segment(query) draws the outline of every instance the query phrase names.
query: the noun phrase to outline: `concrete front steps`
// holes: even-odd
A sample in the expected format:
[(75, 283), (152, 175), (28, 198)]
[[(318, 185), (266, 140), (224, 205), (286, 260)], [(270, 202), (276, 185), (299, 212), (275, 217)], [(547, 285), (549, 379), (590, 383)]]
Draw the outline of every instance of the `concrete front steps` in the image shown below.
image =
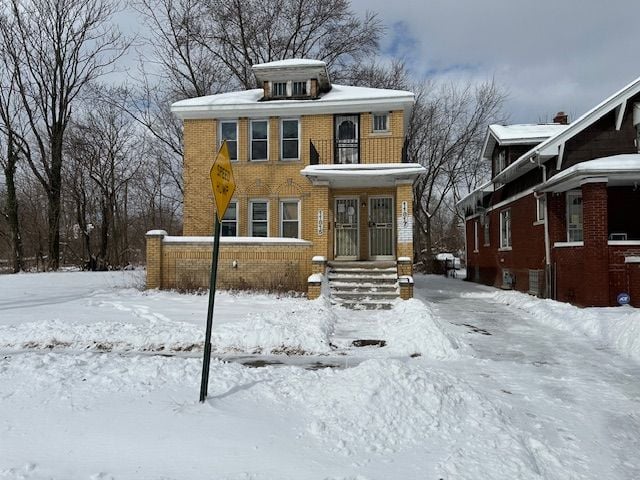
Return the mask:
[(399, 298), (397, 267), (395, 261), (330, 261), (328, 265), (328, 279), (330, 291), (330, 298), (333, 304), (355, 309), (390, 309), (393, 301)]

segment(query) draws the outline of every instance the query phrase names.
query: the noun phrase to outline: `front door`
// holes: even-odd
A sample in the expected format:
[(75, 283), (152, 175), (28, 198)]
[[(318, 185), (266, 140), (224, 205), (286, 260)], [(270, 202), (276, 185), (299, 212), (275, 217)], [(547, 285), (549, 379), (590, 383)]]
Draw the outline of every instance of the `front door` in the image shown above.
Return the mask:
[(358, 115), (336, 115), (335, 120), (336, 156), (336, 163), (341, 164), (355, 164), (359, 163), (359, 119)]
[(359, 232), (358, 223), (359, 219), (358, 212), (358, 198), (344, 198), (335, 200), (335, 258), (338, 260), (357, 260), (359, 256)]
[(369, 253), (370, 259), (374, 260), (393, 259), (394, 250), (393, 231), (393, 198), (387, 196), (383, 197), (369, 197)]

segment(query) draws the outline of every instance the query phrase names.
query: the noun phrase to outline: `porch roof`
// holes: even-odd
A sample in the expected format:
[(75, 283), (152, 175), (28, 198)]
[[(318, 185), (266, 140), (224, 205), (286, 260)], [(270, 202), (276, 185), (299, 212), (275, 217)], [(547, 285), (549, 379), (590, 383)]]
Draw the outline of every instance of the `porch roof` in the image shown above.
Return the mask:
[(624, 154), (600, 158), (580, 163), (573, 166), (563, 171), (552, 177), (535, 190), (543, 192), (562, 192), (576, 188), (586, 181), (600, 181), (605, 182), (612, 186), (637, 185), (640, 181), (640, 154)]
[(413, 181), (417, 176), (427, 171), (422, 165), (415, 163), (387, 163), (383, 164), (347, 164), (325, 165), (308, 165), (300, 173), (305, 176), (314, 184), (325, 183), (334, 188), (390, 187), (395, 186), (397, 181)]

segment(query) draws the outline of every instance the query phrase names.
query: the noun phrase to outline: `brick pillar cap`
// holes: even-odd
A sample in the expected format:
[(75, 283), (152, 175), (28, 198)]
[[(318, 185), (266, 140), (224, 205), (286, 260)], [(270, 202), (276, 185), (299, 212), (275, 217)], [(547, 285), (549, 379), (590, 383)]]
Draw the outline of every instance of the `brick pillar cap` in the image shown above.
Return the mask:
[(322, 256), (315, 256), (312, 258), (312, 262), (325, 262), (327, 261), (326, 257)]
[(147, 238), (148, 237), (163, 237), (168, 235), (168, 233), (164, 230), (151, 230), (146, 233)]
[(414, 282), (413, 277), (411, 276), (400, 276), (398, 279), (400, 284), (413, 284)]
[(398, 257), (397, 261), (403, 263), (409, 263), (411, 262), (411, 258), (409, 257)]

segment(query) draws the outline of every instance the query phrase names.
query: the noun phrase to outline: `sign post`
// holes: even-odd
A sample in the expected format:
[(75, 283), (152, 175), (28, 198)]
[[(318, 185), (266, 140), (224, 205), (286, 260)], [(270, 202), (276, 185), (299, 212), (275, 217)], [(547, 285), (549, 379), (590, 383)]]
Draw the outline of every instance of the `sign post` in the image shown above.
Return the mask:
[(216, 287), (216, 283), (221, 226), (220, 221), (223, 218), (236, 187), (230, 160), (227, 143), (223, 141), (209, 174), (212, 184), (213, 193), (215, 200), (214, 225), (214, 240), (212, 256), (209, 296), (204, 349), (203, 366), (200, 393), (200, 403), (205, 402), (207, 395), (211, 353), (211, 338)]

